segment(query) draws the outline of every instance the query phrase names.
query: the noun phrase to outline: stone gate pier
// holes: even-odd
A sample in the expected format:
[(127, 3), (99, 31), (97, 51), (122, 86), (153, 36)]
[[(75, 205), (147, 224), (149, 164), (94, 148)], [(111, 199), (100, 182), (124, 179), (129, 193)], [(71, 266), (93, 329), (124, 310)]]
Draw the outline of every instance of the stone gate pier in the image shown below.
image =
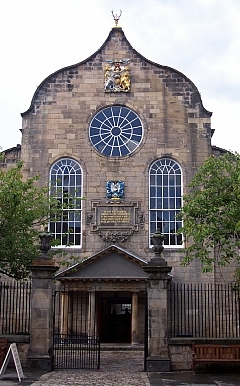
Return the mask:
[(30, 336), (30, 344), (27, 359), (27, 366), (48, 370), (51, 370), (52, 366), (53, 329), (53, 301), (54, 279), (54, 274), (59, 269), (55, 265), (54, 261), (47, 255), (50, 248), (50, 241), (51, 235), (47, 233), (40, 234), (41, 243), (40, 247), (41, 253), (32, 263), (30, 268), (32, 273), (32, 284), (31, 307)]
[(152, 258), (147, 266), (143, 267), (144, 271), (148, 274), (147, 295), (148, 301), (148, 356), (146, 359), (146, 372), (169, 372), (171, 369), (171, 363), (168, 351), (168, 308), (167, 297), (168, 283), (171, 278), (169, 274), (172, 268), (168, 266), (164, 258), (160, 257), (161, 253), (164, 249), (162, 245), (163, 237), (160, 232), (155, 232), (155, 240), (153, 239), (155, 246), (153, 247), (156, 257)]

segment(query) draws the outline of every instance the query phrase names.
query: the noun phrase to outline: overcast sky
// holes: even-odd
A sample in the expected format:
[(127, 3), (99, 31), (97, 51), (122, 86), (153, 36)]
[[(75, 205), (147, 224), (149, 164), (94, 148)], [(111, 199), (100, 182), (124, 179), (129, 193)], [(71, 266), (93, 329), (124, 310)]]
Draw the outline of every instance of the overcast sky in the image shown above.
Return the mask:
[(194, 82), (201, 94), (204, 106), (208, 110), (213, 112), (212, 127), (215, 131), (212, 143), (217, 146), (240, 152), (240, 127), (239, 123), (240, 109), (240, 0), (123, 0), (119, 1), (105, 0), (6, 0), (1, 2), (0, 11), (1, 60), (0, 65), (1, 75), (0, 98), (0, 127), (1, 133), (0, 144), (4, 150), (21, 143), (21, 113), (27, 110), (37, 86), (49, 75), (59, 69), (82, 61), (95, 52), (105, 41), (114, 23), (111, 13), (118, 14), (122, 9), (122, 15), (119, 23), (131, 45), (141, 54), (152, 61), (175, 68), (184, 74)]

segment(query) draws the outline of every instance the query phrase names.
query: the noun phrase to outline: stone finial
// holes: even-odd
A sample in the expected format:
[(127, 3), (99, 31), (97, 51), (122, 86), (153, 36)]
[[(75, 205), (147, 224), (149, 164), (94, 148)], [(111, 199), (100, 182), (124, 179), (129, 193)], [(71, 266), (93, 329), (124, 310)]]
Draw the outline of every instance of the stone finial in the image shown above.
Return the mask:
[(39, 235), (40, 243), (39, 248), (41, 252), (32, 262), (32, 266), (50, 266), (55, 267), (56, 265), (51, 256), (49, 256), (48, 252), (49, 252), (51, 248), (51, 243), (50, 245), (51, 240), (53, 237), (51, 233), (46, 231), (42, 231)]
[(162, 266), (168, 265), (167, 264), (164, 258), (161, 257), (161, 254), (163, 251), (164, 250), (163, 243), (165, 237), (160, 231), (160, 229), (157, 229), (155, 233), (153, 234), (152, 239), (153, 245), (152, 250), (154, 251), (155, 255), (155, 257), (151, 258), (150, 262), (151, 266), (152, 264)]
[(50, 245), (51, 240), (53, 237), (51, 233), (46, 231), (39, 233), (40, 242), (41, 258), (41, 259), (45, 260), (46, 258), (47, 260), (51, 259), (48, 254), (48, 253), (51, 248), (51, 243)]
[(157, 229), (155, 233), (154, 233), (152, 237), (152, 241), (154, 245), (152, 248), (153, 252), (154, 250), (155, 255), (159, 255), (160, 256), (164, 249), (163, 244), (163, 242), (165, 238), (164, 234), (163, 236), (159, 229)]

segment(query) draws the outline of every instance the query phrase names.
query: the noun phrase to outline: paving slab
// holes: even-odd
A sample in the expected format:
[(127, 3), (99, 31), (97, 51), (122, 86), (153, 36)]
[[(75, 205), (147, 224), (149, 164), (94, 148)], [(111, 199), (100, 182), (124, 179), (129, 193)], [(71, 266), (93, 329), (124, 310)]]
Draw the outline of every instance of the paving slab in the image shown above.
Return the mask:
[(22, 369), (26, 377), (20, 384), (15, 369), (16, 368), (8, 368), (6, 372), (0, 380), (0, 386), (13, 386), (17, 384), (21, 386), (69, 386), (73, 385), (80, 386), (204, 386), (240, 386), (240, 372), (227, 372), (209, 373), (201, 372), (194, 374), (190, 371), (162, 373), (145, 373), (143, 366), (143, 351), (123, 350), (125, 351), (101, 351), (101, 365), (100, 370), (82, 370), (78, 369), (70, 370), (60, 370), (44, 373), (44, 371), (32, 369)]
[(231, 373), (221, 374), (203, 373), (199, 373), (193, 374), (192, 372), (188, 372), (183, 372), (159, 373), (148, 373), (148, 378), (151, 386), (211, 386), (215, 385), (220, 386), (240, 386), (240, 374)]

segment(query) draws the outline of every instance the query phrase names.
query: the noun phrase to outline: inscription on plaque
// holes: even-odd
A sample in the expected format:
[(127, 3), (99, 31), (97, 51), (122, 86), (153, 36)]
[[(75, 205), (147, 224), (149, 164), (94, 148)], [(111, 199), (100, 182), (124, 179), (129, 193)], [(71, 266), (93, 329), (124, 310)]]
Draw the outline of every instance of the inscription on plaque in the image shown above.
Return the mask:
[(126, 210), (103, 210), (101, 213), (100, 218), (100, 222), (101, 224), (116, 223), (120, 223), (129, 224), (130, 222), (130, 212)]
[(95, 211), (91, 217), (89, 213), (87, 218), (90, 224), (92, 224), (92, 232), (98, 232), (99, 236), (103, 238), (104, 241), (111, 242), (122, 242), (129, 239), (133, 233), (139, 231), (140, 217), (140, 213), (138, 202), (126, 203), (119, 203), (114, 205), (112, 202), (107, 205), (100, 202), (92, 202), (92, 211)]

